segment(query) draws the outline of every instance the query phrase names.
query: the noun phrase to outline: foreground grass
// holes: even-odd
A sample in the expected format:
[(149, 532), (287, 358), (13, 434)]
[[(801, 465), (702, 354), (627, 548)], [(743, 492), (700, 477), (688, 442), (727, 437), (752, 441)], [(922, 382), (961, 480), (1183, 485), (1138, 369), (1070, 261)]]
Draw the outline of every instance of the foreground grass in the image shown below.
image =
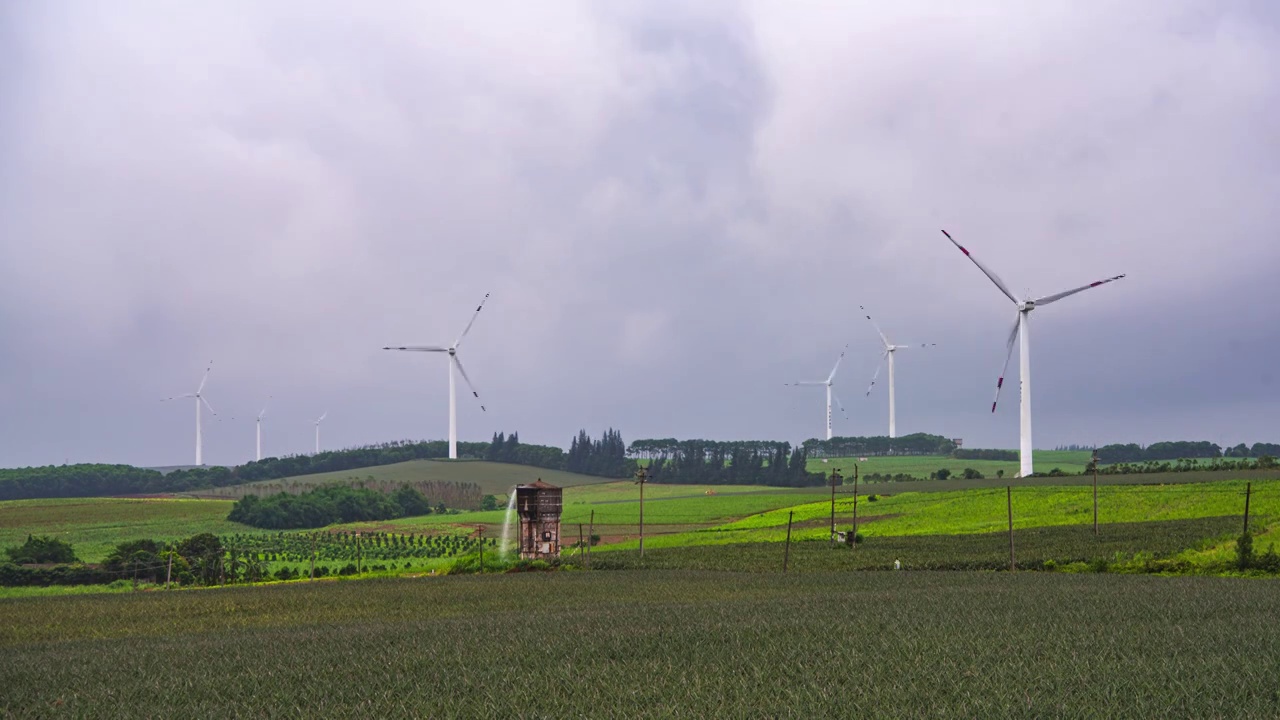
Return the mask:
[(1280, 597), (1273, 582), (1247, 580), (1086, 575), (921, 572), (770, 575), (652, 571), (337, 582), (207, 591), (0, 601), (0, 716), (532, 717), (937, 716), (1275, 717), (1280, 707)]

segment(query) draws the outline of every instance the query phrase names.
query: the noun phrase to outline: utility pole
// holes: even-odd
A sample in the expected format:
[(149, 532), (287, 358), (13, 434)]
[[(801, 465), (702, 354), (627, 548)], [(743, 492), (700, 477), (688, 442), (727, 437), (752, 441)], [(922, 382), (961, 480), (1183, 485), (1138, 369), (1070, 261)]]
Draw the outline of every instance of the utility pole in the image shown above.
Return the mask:
[(312, 532), (311, 537), (310, 576), (310, 580), (314, 581), (315, 573), (315, 534)]
[(583, 536), (583, 526), (580, 522), (578, 525), (579, 533), (579, 559), (583, 559), (586, 551)]
[(642, 561), (644, 555), (644, 517), (643, 513), (644, 505), (644, 488), (648, 475), (644, 467), (640, 467), (635, 474), (636, 481), (640, 487), (639, 524), (639, 555)]
[(1010, 571), (1016, 571), (1016, 565), (1014, 549), (1013, 520), (1011, 498), (1011, 486), (1007, 486), (1008, 522), (1009, 541), (1010, 551)]
[(1095, 539), (1098, 537), (1098, 467), (1099, 457), (1095, 446), (1092, 457), (1093, 473), (1093, 527)]
[(835, 507), (835, 497), (837, 480), (841, 478), (837, 469), (833, 468), (830, 475), (831, 489), (830, 516), (830, 539), (831, 547), (835, 548), (836, 532)]
[(794, 511), (790, 511), (789, 515), (784, 554), (783, 574), (787, 572), (789, 560), (789, 550), (791, 539), (791, 530)]
[(1246, 494), (1244, 514), (1244, 521), (1243, 532), (1247, 535), (1249, 524), (1249, 512), (1251, 492), (1251, 482), (1246, 483)]
[(857, 534), (858, 518), (857, 514), (858, 488), (859, 473), (858, 466), (855, 462), (854, 469), (854, 485), (853, 508), (853, 523), (852, 532), (853, 534), (851, 542), (852, 547), (856, 550), (857, 546)]
[(361, 537), (359, 532), (356, 532), (355, 535), (357, 551), (357, 574), (361, 574), (362, 562), (362, 558)]
[(479, 538), (479, 554), (480, 568), (479, 572), (483, 574), (484, 568), (483, 556), (484, 544), (484, 538), (483, 534), (484, 528), (483, 524), (477, 527), (477, 531)]
[(170, 589), (171, 574), (174, 549), (170, 545), (168, 556), (166, 576), (166, 585), (165, 583), (166, 590)]
[(591, 546), (593, 542), (594, 534), (594, 508), (591, 512), (588, 533), (587, 544), (586, 569), (590, 570), (591, 556)]

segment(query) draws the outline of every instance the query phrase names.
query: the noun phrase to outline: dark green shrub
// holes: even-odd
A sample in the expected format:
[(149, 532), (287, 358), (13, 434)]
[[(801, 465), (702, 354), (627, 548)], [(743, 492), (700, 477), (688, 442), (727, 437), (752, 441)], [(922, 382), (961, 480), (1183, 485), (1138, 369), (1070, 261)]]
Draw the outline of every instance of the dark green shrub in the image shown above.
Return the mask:
[(23, 545), (5, 549), (11, 563), (24, 564), (74, 563), (78, 562), (71, 545), (63, 541), (47, 536), (33, 536), (29, 534)]
[(1249, 569), (1254, 563), (1253, 539), (1251, 533), (1245, 531), (1238, 539), (1236, 545), (1236, 564), (1238, 568), (1242, 570)]
[(1096, 557), (1089, 561), (1088, 566), (1091, 572), (1100, 573), (1106, 573), (1109, 568), (1109, 563), (1105, 557)]

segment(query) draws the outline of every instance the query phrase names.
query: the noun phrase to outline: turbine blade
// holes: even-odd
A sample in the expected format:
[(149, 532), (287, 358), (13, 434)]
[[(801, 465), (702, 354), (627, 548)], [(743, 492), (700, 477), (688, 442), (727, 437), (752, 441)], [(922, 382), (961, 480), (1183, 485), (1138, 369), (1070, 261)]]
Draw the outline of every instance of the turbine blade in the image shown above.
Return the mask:
[(1010, 362), (1014, 346), (1018, 336), (1020, 315), (1015, 317), (1015, 321), (1007, 342), (1007, 353), (1002, 370), (998, 379), (996, 391), (992, 406), (991, 412), (994, 413), (996, 409), (1006, 373)]
[(891, 345), (882, 331), (863, 306), (858, 306), (864, 313), (867, 319), (870, 321), (882, 340), (882, 341), (886, 348), (889, 348)]
[(1099, 281), (1093, 282), (1087, 285), (1034, 300), (1033, 304), (1037, 306), (1043, 306), (1080, 292), (1106, 284), (1126, 277), (1125, 273)]
[(195, 394), (197, 395), (202, 392), (207, 382), (208, 377), (210, 373), (211, 369), (212, 359), (208, 366), (200, 384)]
[(204, 397), (205, 396), (196, 396), (213, 415), (217, 416), (216, 412)]
[(825, 384), (831, 384), (835, 376), (839, 366), (845, 355), (848, 348), (848, 343), (846, 345), (839, 355), (833, 368), (827, 379)]
[(1016, 304), (1021, 304), (1010, 291), (1003, 281), (992, 271), (979, 261), (964, 247), (954, 240), (946, 230), (942, 230), (943, 234), (981, 270), (1010, 300)]
[(870, 383), (865, 395), (869, 397), (876, 383), (880, 370), (888, 356), (889, 350), (886, 349), (881, 355)]
[(388, 350), (426, 352), (448, 352), (448, 348), (437, 346), (398, 346), (394, 347), (384, 347), (381, 349)]
[(324, 420), (327, 416), (327, 410), (322, 413), (322, 414), (315, 422), (317, 425)]
[[(475, 397), (480, 401), (480, 398), (461, 363), (460, 360), (456, 354), (451, 356), (461, 375)], [(481, 407), (482, 411), (487, 411), (482, 400), (481, 403)]]
[(454, 344), (455, 349), (459, 346), (462, 340), (466, 337), (489, 297), (490, 293), (486, 293), (481, 302), (476, 309), (470, 321), (464, 329)]
[(837, 395), (833, 388), (832, 393), (832, 397), (835, 401), (839, 409), (844, 415), (847, 420), (848, 418), (848, 414), (845, 408), (839, 398), (838, 393)]
[(823, 381), (799, 381), (801, 382), (788, 383), (784, 383), (784, 386), (824, 386), (828, 384)]
[(167, 397), (160, 400), (161, 402), (172, 401), (170, 400), (189, 398), (196, 397), (196, 395), (191, 393), (183, 394), (183, 395)]
[(259, 421), (264, 417), (266, 413), (269, 406), (270, 401), (273, 397), (269, 396), (267, 401), (260, 412), (257, 417)]

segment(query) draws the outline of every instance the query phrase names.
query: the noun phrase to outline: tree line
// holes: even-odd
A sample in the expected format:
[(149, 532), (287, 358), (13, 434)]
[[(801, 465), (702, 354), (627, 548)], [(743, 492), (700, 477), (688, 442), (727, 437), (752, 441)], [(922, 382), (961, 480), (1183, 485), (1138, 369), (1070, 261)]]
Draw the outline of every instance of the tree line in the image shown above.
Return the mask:
[[(423, 459), (448, 458), (448, 444), (444, 441), (396, 441), (386, 443), (314, 454), (266, 458), (233, 467), (205, 467), (176, 470), (168, 473), (121, 464), (88, 464), (0, 469), (0, 500), (189, 492), (319, 473), (338, 472)], [(458, 442), (458, 454), (461, 459), (482, 459), (560, 470), (570, 470), (572, 452), (567, 454), (562, 448), (519, 443), (517, 432), (502, 438), (502, 443)], [(606, 473), (602, 477), (627, 477), (635, 469), (624, 462), (616, 461), (618, 445), (623, 445), (620, 434), (610, 428), (599, 441), (591, 441), (592, 449), (574, 456), (574, 471), (586, 474)], [(585, 432), (573, 439), (576, 447)]]
[(333, 524), (384, 520), (446, 512), (447, 508), (442, 502), (433, 507), (430, 500), (413, 486), (405, 485), (388, 494), (376, 490), (355, 488), (339, 485), (327, 485), (299, 494), (283, 492), (265, 497), (249, 494), (235, 502), (227, 519), (255, 527), (269, 529), (291, 529), (318, 528)]
[(957, 459), (989, 460), (1000, 461), (1019, 461), (1019, 451), (998, 449), (958, 448), (951, 453), (951, 456)]
[(649, 456), (646, 471), (650, 480), (672, 484), (748, 484), (787, 487), (821, 486), (825, 482), (823, 474), (807, 471), (808, 454), (804, 447), (792, 448), (788, 442), (776, 442), (763, 446), (754, 442), (721, 442), (705, 440), (683, 440)]
[(1153, 461), (1170, 461), (1182, 459), (1209, 459), (1223, 457), (1221, 446), (1208, 441), (1163, 441), (1144, 446), (1135, 443), (1121, 444), (1110, 444), (1096, 449), (1101, 464), (1138, 463)]
[(619, 431), (609, 428), (597, 441), (590, 438), (586, 430), (582, 430), (572, 439), (568, 453), (557, 447), (522, 444), (519, 440), (518, 433), (495, 433), (483, 456), (487, 460), (520, 464), (610, 478), (630, 477), (638, 467), (637, 462), (627, 457), (627, 447)]
[(924, 433), (915, 433), (894, 438), (883, 436), (851, 437), (834, 437), (828, 440), (814, 439), (807, 440), (802, 444), (811, 457), (851, 457), (897, 455), (935, 455), (946, 456), (958, 448), (953, 440), (936, 435)]

